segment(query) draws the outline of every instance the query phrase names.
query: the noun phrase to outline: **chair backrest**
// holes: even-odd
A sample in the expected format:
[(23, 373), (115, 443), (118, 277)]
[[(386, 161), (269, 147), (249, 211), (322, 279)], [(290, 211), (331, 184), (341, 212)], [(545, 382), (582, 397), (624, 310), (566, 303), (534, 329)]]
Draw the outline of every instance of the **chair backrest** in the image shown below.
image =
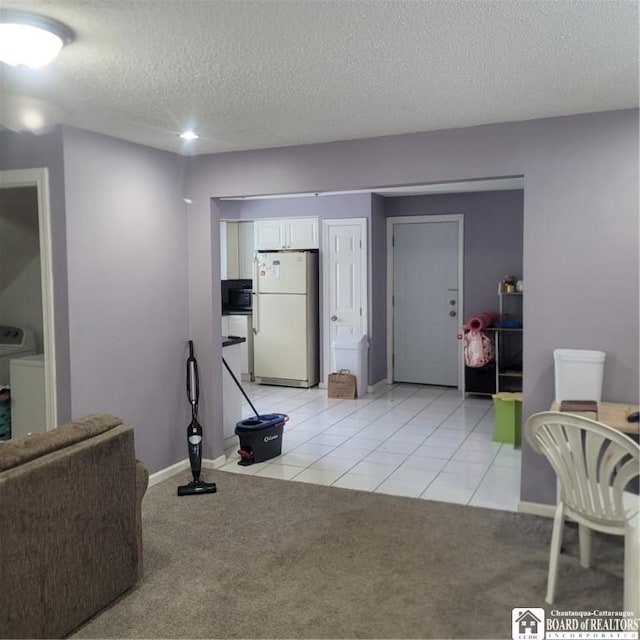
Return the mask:
[(545, 455), (559, 478), (562, 501), (578, 514), (590, 520), (612, 525), (623, 525), (626, 518), (623, 502), (623, 492), (631, 480), (640, 475), (640, 446), (622, 433), (604, 424), (579, 416), (557, 412), (543, 412), (530, 416), (525, 425), (525, 437), (534, 450)]

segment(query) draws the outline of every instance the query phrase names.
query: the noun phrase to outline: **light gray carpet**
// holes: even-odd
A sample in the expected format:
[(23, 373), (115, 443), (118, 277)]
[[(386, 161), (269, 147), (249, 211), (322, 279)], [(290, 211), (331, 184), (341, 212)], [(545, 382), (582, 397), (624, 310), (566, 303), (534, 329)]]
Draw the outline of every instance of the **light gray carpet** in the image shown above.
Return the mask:
[[(143, 503), (145, 575), (141, 583), (74, 633), (76, 638), (511, 638), (511, 608), (544, 606), (551, 520), (504, 512), (206, 470), (204, 479), (218, 483), (218, 494), (177, 498), (176, 486), (189, 480), (187, 472), (149, 489)], [(604, 536), (594, 536), (595, 568), (587, 571), (579, 567), (576, 529), (568, 526), (560, 570), (556, 607), (564, 609), (621, 609), (623, 540)]]

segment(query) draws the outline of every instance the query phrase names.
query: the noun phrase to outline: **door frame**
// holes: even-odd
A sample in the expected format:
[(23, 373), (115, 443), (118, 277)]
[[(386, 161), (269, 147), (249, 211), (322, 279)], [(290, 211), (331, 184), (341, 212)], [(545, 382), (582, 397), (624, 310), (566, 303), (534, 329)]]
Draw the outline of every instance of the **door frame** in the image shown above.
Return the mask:
[(391, 217), (387, 218), (387, 383), (392, 385), (394, 374), (393, 360), (394, 314), (393, 296), (394, 292), (394, 252), (393, 233), (395, 225), (405, 224), (457, 222), (458, 240), (458, 323), (457, 334), (458, 352), (457, 356), (458, 366), (458, 389), (464, 394), (464, 375), (463, 342), (461, 338), (463, 334), (464, 302), (463, 282), (464, 278), (464, 214), (445, 214), (441, 215), (424, 215)]
[(43, 333), (45, 388), (45, 403), (46, 431), (53, 429), (57, 426), (57, 414), (55, 338), (54, 293), (52, 257), (51, 221), (48, 168), (0, 171), (0, 188), (36, 187), (37, 196), (41, 273), (41, 289), (43, 320)]
[(330, 326), (327, 320), (328, 308), (328, 302), (330, 298), (330, 285), (331, 281), (328, 256), (329, 246), (329, 227), (334, 226), (360, 226), (361, 240), (361, 286), (362, 316), (361, 324), (370, 342), (369, 329), (368, 300), (368, 285), (369, 281), (368, 264), (368, 249), (367, 218), (343, 218), (339, 219), (322, 219), (322, 240), (320, 254), (322, 265), (322, 299), (320, 307), (320, 313), (321, 317), (320, 328), (322, 339), (322, 374), (319, 386), (325, 389), (331, 361)]

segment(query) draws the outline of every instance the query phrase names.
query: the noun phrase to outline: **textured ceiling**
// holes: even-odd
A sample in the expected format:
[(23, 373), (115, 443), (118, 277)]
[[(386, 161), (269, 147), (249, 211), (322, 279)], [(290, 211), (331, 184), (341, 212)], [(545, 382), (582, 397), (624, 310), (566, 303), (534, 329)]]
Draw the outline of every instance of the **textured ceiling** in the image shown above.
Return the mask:
[[(2, 125), (19, 130), (26, 106), (42, 113), (46, 124), (66, 123), (163, 149), (192, 154), (342, 140), (633, 107), (638, 105), (638, 2), (610, 0), (390, 0), (28, 0), (3, 0), (2, 7), (26, 9), (60, 20), (76, 31), (76, 38), (51, 65), (39, 70), (1, 69)], [(203, 137), (186, 144), (175, 133), (192, 126)]]

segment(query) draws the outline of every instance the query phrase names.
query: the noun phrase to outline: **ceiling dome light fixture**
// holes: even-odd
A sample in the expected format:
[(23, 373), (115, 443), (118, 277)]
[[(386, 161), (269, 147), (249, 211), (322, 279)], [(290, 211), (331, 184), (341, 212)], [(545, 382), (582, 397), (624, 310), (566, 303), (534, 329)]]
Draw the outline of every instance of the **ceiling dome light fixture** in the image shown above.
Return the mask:
[(65, 25), (51, 18), (20, 11), (0, 10), (0, 61), (15, 67), (39, 68), (51, 62), (58, 54), (64, 45), (72, 41), (74, 36), (73, 31)]
[(199, 138), (199, 135), (194, 132), (190, 130), (186, 131), (185, 131), (179, 135), (180, 138), (187, 141), (191, 141)]

